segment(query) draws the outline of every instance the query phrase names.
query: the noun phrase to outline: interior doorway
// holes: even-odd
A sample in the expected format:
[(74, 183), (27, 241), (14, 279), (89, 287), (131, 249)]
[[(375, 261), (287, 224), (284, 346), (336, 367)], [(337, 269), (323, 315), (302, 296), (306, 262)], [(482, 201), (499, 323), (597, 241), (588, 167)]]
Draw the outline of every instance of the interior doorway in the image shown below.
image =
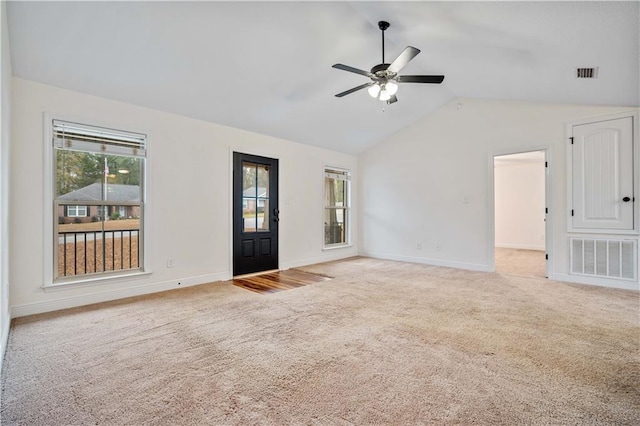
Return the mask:
[(497, 273), (542, 278), (547, 277), (546, 240), (547, 203), (546, 199), (547, 185), (547, 168), (546, 151), (541, 150), (494, 156), (494, 191), (495, 269)]

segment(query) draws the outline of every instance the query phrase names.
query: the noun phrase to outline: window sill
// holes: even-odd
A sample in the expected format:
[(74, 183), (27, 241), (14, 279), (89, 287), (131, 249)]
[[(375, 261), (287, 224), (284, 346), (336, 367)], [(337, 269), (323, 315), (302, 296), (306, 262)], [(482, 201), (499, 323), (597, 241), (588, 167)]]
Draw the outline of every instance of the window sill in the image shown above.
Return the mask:
[(108, 284), (116, 282), (121, 282), (125, 280), (142, 278), (152, 274), (150, 271), (142, 271), (138, 272), (125, 274), (118, 274), (95, 277), (87, 278), (82, 278), (64, 281), (59, 281), (42, 286), (42, 289), (46, 292), (58, 291), (76, 288), (92, 286), (99, 284)]
[(335, 245), (327, 246), (323, 247), (322, 251), (328, 251), (345, 248), (349, 248), (353, 246), (350, 244), (341, 244), (339, 245)]

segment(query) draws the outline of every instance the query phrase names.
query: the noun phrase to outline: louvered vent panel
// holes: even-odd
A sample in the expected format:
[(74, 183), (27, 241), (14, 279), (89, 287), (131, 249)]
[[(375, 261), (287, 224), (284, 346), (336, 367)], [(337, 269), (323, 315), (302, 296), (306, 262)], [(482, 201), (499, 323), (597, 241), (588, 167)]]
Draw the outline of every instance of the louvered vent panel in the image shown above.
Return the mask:
[(576, 74), (577, 78), (584, 78), (593, 79), (597, 78), (598, 71), (598, 67), (592, 68), (594, 67), (590, 68), (576, 68)]
[(637, 271), (637, 242), (634, 240), (608, 240), (584, 238), (571, 238), (570, 249), (571, 247), (571, 273), (581, 275), (591, 275), (611, 278), (636, 279)]

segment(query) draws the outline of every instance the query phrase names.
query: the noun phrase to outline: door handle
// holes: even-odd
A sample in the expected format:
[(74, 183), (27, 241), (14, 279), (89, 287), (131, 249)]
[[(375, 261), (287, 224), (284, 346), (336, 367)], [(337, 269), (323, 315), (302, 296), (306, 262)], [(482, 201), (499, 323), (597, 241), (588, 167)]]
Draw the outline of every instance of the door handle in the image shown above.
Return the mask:
[(628, 202), (632, 199), (629, 197), (625, 197), (621, 200), (624, 202)]

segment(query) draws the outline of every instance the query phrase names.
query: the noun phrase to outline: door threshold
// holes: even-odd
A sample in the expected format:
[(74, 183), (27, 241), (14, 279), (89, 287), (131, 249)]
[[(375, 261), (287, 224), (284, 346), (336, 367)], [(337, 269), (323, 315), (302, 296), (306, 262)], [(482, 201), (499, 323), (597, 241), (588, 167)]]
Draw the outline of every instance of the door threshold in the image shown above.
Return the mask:
[(233, 279), (239, 279), (252, 277), (264, 274), (275, 273), (273, 272), (278, 272), (281, 270), (277, 269), (274, 269), (270, 270), (260, 271), (256, 272), (247, 274), (233, 276)]

